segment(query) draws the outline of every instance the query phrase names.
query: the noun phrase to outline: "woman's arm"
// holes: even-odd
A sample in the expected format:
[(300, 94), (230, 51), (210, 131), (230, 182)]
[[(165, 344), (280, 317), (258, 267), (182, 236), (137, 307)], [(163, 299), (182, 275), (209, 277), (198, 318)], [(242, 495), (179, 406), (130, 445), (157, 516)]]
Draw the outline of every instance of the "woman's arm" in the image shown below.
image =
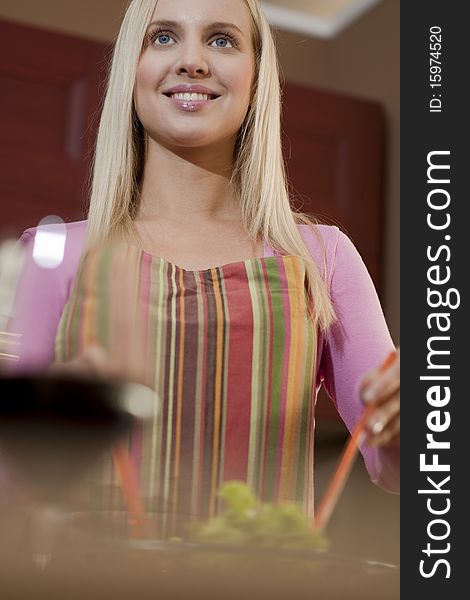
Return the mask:
[[(394, 347), (373, 282), (361, 257), (350, 239), (339, 230), (331, 268), (331, 296), (338, 318), (328, 334), (323, 351), (320, 372), (326, 389), (348, 429), (352, 431), (364, 409), (360, 393), (363, 386), (362, 381), (367, 372), (380, 366), (383, 361)], [(399, 492), (399, 441), (384, 446), (374, 447), (364, 444), (361, 449), (367, 469), (373, 482), (391, 492)]]
[(83, 248), (86, 226), (85, 222), (67, 224), (67, 235), (63, 262), (57, 267), (50, 269), (39, 266), (33, 258), (34, 241), (36, 229), (25, 230), (19, 241), (24, 244), (26, 252), (25, 263), (19, 282), (15, 304), (15, 313), (10, 326), (10, 331), (21, 334), (19, 350), (19, 360), (10, 366), (13, 372), (39, 371), (45, 368), (54, 360), (55, 338), (57, 329), (62, 312), (67, 301)]

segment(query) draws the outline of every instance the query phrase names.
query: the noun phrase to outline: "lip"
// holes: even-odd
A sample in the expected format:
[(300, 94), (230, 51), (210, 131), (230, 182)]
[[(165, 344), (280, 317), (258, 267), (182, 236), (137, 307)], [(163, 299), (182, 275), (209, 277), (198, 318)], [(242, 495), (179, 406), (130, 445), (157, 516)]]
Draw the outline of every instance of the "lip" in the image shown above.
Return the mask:
[[(220, 97), (220, 94), (218, 94), (213, 90), (204, 86), (196, 84), (183, 84), (168, 89), (162, 93), (173, 103), (173, 105), (181, 110), (188, 112), (196, 112), (201, 110), (212, 103)], [(183, 100), (172, 97), (172, 94), (176, 94), (179, 93), (195, 93), (206, 94), (213, 97), (208, 100)]]
[(167, 97), (170, 102), (176, 107), (181, 110), (189, 112), (196, 112), (213, 103), (217, 100), (217, 98), (208, 100), (183, 100), (168, 96)]

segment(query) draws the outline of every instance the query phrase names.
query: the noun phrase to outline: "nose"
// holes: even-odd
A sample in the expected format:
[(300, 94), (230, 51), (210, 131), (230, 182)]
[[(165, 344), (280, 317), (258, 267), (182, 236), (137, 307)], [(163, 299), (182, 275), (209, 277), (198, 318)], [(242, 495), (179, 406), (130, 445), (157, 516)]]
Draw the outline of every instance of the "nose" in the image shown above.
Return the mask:
[(181, 47), (181, 53), (176, 66), (177, 75), (186, 75), (193, 78), (198, 78), (207, 77), (210, 73), (210, 69), (202, 48), (196, 43), (188, 43)]

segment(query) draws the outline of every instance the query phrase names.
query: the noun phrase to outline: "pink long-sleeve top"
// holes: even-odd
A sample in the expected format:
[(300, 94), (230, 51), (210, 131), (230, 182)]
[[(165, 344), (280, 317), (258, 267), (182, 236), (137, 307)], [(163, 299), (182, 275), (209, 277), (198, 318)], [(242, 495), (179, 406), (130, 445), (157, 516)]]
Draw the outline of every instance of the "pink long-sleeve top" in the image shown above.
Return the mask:
[[(364, 410), (359, 393), (360, 381), (366, 372), (380, 365), (394, 347), (375, 288), (363, 260), (351, 240), (335, 226), (318, 225), (326, 250), (327, 282), (330, 295), (339, 320), (330, 328), (327, 336), (319, 336), (318, 353), (315, 390), (322, 383), (348, 429), (352, 431)], [(65, 305), (69, 297), (85, 243), (86, 221), (68, 223), (64, 257), (59, 267), (52, 269), (40, 268), (32, 257), (35, 229), (27, 229), (20, 239), (26, 246), (26, 264), (21, 280), (13, 329), (22, 333), (20, 359), (16, 366), (19, 372), (40, 370), (53, 361), (57, 328)], [(391, 492), (399, 492), (399, 443), (382, 448), (373, 448), (366, 445), (361, 449), (366, 467), (373, 482)], [(307, 226), (299, 225), (300, 231), (321, 273), (323, 262), (323, 249)], [(272, 256), (276, 253), (265, 243), (264, 256)]]

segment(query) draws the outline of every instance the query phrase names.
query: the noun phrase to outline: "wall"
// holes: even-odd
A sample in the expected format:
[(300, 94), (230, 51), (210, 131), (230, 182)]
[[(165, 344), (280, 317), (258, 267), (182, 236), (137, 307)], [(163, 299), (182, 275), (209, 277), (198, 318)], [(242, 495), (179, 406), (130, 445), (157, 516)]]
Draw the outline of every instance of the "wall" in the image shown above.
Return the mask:
[[(334, 40), (322, 41), (284, 32), (278, 33), (278, 43), (282, 67), (285, 78), (303, 84), (322, 87), (380, 101), (385, 108), (387, 120), (387, 141), (386, 178), (384, 192), (385, 205), (384, 274), (384, 287), (382, 291), (384, 310), (395, 342), (399, 343), (399, 132), (399, 0), (384, 0)], [(104, 41), (112, 40), (117, 32), (128, 0), (70, 0), (1, 0), (0, 17)]]

